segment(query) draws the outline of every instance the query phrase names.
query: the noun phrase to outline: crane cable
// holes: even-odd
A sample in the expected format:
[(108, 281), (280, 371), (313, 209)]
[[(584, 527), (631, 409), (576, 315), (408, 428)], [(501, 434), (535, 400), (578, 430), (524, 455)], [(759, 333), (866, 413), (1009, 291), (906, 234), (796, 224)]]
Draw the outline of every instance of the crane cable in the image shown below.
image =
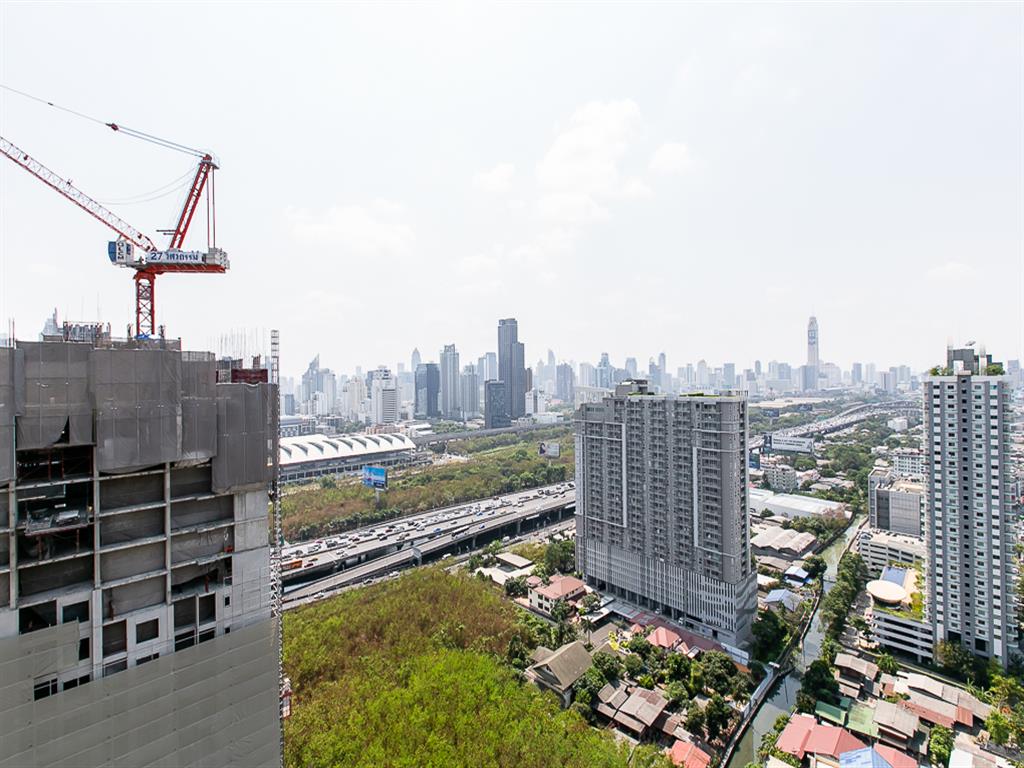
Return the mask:
[(14, 88), (0, 82), (0, 88), (10, 92), (92, 122), (108, 127), (117, 132), (170, 149), (201, 158), (208, 156), (206, 152), (174, 142), (134, 129), (111, 122), (105, 121)]

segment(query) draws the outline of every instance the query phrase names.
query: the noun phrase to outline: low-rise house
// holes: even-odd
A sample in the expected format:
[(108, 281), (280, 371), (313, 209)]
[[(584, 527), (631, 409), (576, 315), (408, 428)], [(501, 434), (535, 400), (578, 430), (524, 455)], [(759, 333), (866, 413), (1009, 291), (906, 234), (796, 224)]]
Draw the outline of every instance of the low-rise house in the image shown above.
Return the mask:
[(651, 645), (666, 650), (670, 651), (676, 648), (680, 643), (682, 639), (678, 633), (668, 628), (659, 626), (654, 629), (646, 638)]
[(914, 739), (920, 726), (920, 721), (918, 716), (906, 708), (884, 700), (880, 700), (876, 703), (874, 721), (878, 727), (879, 741), (901, 750), (907, 750)]
[(801, 567), (794, 564), (787, 568), (784, 573), (784, 579), (791, 584), (802, 585), (808, 581), (809, 577), (809, 573)]
[(612, 722), (633, 734), (638, 738), (644, 738), (652, 729), (656, 729), (659, 722), (665, 723), (663, 716), (669, 701), (658, 692), (638, 687), (631, 687), (619, 680), (604, 686), (598, 693), (597, 712)]
[(709, 754), (690, 742), (677, 739), (668, 752), (670, 759), (675, 766), (679, 766), (683, 768), (709, 768), (712, 758)]
[(537, 648), (531, 658), (535, 663), (528, 667), (525, 674), (541, 688), (551, 691), (559, 697), (564, 707), (570, 704), (573, 685), (579, 680), (591, 665), (592, 659), (582, 642), (575, 641), (561, 647), (555, 651), (542, 647)]
[(892, 748), (879, 745), (851, 751), (840, 755), (840, 768), (918, 768), (917, 761), (913, 758)]
[(837, 653), (834, 663), (836, 670), (836, 678), (839, 683), (840, 691), (843, 695), (855, 699), (859, 697), (864, 686), (874, 682), (880, 670), (876, 664), (847, 653)]
[(800, 596), (789, 590), (783, 589), (775, 589), (768, 593), (764, 600), (766, 609), (781, 611), (792, 613), (796, 611), (799, 607), (802, 601)]
[(546, 614), (550, 615), (555, 604), (562, 601), (572, 601), (584, 595), (586, 591), (584, 582), (572, 576), (555, 575), (551, 577), (548, 584), (541, 583), (535, 586), (529, 586), (528, 595), (530, 607)]
[(839, 768), (840, 755), (846, 752), (864, 748), (865, 744), (843, 728), (818, 724), (813, 716), (804, 714), (796, 714), (791, 719), (779, 737), (776, 744), (777, 748), (796, 757), (802, 761), (806, 758), (810, 767)]

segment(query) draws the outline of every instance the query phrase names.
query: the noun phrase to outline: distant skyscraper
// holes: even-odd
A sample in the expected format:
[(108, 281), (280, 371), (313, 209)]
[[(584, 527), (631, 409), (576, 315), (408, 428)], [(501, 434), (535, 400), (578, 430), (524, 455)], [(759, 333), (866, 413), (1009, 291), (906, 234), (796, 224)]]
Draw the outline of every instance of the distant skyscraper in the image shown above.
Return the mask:
[(924, 380), (924, 411), (927, 491), (925, 520), (930, 561), (928, 569), (928, 597), (935, 642), (949, 641), (962, 645), (977, 656), (995, 658), (1005, 667), (1019, 647), (1017, 622), (1015, 558), (1016, 524), (1011, 490), (1012, 464), (1010, 453), (1011, 390), (1006, 376), (988, 374), (991, 357), (969, 348), (948, 350), (945, 370)]
[(736, 387), (736, 380), (735, 363), (723, 363), (723, 389), (732, 389)]
[(863, 382), (863, 373), (862, 364), (858, 362), (852, 363), (851, 374), (851, 384), (858, 385)]
[(463, 419), (468, 419), (480, 416), (479, 397), (480, 399), (478, 378), (475, 367), (471, 365), (467, 365), (463, 369), (460, 379), (461, 389), (461, 410)]
[(521, 418), (525, 413), (525, 395), (527, 388), (524, 345), (518, 341), (518, 325), (515, 318), (499, 319), (498, 332), (498, 377), (505, 385), (506, 405), (510, 419)]
[(710, 381), (710, 377), (706, 361), (702, 359), (698, 361), (696, 368), (696, 384), (698, 389), (708, 388)]
[(443, 418), (452, 419), (461, 419), (461, 384), (460, 377), (461, 371), (459, 355), (454, 344), (450, 344), (445, 346), (440, 356), (440, 388), (441, 414)]
[(602, 353), (599, 363), (596, 368), (597, 386), (604, 388), (612, 388), (612, 374), (613, 368), (610, 362), (608, 353)]
[(372, 418), (375, 425), (391, 424), (398, 421), (398, 387), (397, 380), (389, 368), (382, 366), (372, 372), (371, 398)]
[(440, 418), (440, 370), (436, 363), (429, 362), (420, 364), (416, 369), (415, 380), (414, 414), (416, 418), (433, 419)]
[(754, 360), (754, 374), (758, 377), (762, 375), (762, 364), (760, 360)]
[(597, 386), (596, 371), (595, 367), (591, 363), (581, 362), (579, 365), (579, 385), (583, 387), (593, 387)]
[(732, 646), (749, 647), (752, 623), (756, 610), (756, 577), (751, 565), (747, 508), (746, 398), (741, 396), (651, 396), (646, 381), (620, 384), (613, 396), (580, 407), (575, 418), (577, 474), (576, 565), (590, 584), (647, 608), (656, 609), (700, 633)]
[(411, 359), (411, 370), (414, 374), (421, 362), (421, 356), (418, 348), (414, 348), (412, 352)]
[(572, 366), (566, 363), (562, 363), (557, 366), (556, 375), (556, 395), (558, 399), (565, 403), (574, 404), (574, 391), (575, 387)]
[(807, 332), (807, 363), (804, 370), (804, 390), (815, 390), (819, 388), (818, 378), (820, 369), (818, 324), (815, 317), (811, 316), (808, 323)]
[(657, 383), (662, 390), (667, 392), (670, 388), (669, 375), (667, 367), (667, 360), (665, 352), (661, 352), (658, 357), (659, 378)]
[[(496, 380), (485, 381), (485, 399), (484, 406), (485, 428), (490, 429), (510, 426), (511, 422), (508, 413), (508, 405), (506, 401), (506, 388), (504, 382)], [(525, 393), (524, 395), (524, 411), (525, 409)]]
[(627, 357), (625, 361), (625, 368), (629, 377), (634, 378), (638, 375), (638, 365), (635, 357)]

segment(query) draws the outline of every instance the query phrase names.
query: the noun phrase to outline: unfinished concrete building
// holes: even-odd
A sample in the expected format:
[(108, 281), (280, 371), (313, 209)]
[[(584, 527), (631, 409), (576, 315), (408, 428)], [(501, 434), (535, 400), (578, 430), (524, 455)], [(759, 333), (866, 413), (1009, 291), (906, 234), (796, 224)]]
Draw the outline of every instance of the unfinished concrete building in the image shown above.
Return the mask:
[(103, 338), (84, 342), (45, 341), (0, 348), (0, 766), (134, 765), (275, 766), (280, 764), (280, 651), (268, 519), (272, 384), (216, 383), (214, 355), (182, 351), (177, 343), (163, 340), (118, 342)]

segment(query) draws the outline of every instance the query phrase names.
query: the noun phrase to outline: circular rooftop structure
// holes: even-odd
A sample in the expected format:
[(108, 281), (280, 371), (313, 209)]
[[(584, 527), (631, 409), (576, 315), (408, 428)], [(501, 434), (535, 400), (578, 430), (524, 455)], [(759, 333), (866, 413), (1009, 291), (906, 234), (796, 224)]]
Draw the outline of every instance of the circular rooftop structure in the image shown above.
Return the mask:
[(877, 601), (886, 604), (895, 604), (902, 603), (907, 597), (907, 592), (904, 587), (891, 581), (883, 579), (879, 579), (867, 583), (866, 588), (870, 596)]

